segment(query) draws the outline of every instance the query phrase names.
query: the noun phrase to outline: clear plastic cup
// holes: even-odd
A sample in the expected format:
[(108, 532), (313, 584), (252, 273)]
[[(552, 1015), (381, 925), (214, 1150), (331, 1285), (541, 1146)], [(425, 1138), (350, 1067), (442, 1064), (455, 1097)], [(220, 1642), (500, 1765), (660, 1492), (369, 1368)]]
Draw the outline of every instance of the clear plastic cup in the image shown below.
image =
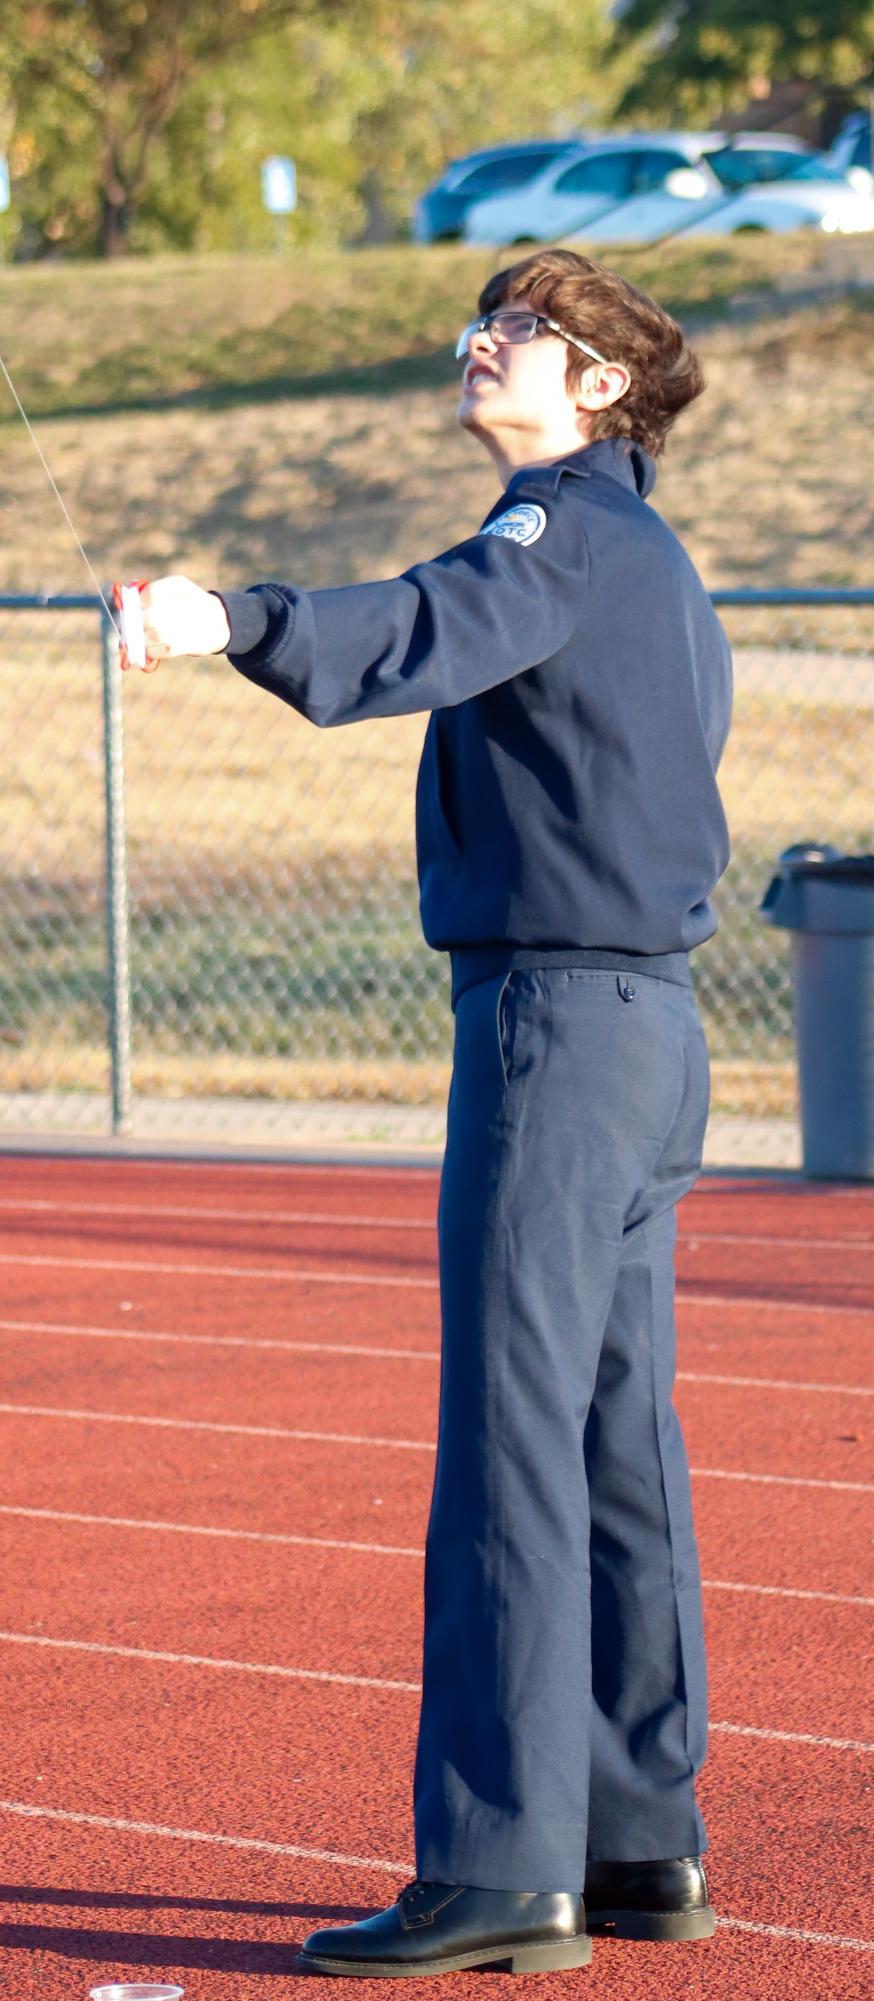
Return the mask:
[(90, 2001), (181, 2001), (184, 1990), (177, 1985), (143, 1984), (113, 1984), (90, 1989)]

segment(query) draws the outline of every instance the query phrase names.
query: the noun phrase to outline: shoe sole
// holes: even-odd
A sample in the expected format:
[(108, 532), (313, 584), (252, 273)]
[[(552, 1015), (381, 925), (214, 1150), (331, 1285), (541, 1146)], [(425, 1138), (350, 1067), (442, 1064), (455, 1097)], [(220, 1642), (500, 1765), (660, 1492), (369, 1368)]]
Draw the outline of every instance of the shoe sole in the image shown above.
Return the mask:
[(610, 1938), (660, 1941), (692, 1941), (712, 1937), (716, 1928), (716, 1913), (708, 1906), (690, 1911), (652, 1912), (623, 1909), (587, 1910), (587, 1929), (590, 1935)]
[(310, 1954), (301, 1949), (298, 1962), (301, 1971), (332, 1975), (368, 1977), (411, 1977), (446, 1974), (472, 1967), (492, 1965), (510, 1973), (530, 1973), (566, 1970), (588, 1965), (593, 1954), (590, 1937), (586, 1934), (561, 1941), (499, 1946), (437, 1959), (403, 1963), (348, 1959)]

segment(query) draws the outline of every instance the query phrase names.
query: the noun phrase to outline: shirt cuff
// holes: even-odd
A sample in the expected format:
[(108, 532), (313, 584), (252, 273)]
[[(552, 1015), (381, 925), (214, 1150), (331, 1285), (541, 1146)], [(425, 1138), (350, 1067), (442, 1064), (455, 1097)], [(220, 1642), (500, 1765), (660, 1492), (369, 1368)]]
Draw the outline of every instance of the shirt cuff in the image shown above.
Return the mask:
[(214, 591), (209, 593), (218, 597), (225, 610), (230, 630), (230, 637), (224, 650), (229, 654), (244, 654), (254, 649), (266, 635), (268, 624), (268, 609), (260, 590), (256, 587), (246, 591)]

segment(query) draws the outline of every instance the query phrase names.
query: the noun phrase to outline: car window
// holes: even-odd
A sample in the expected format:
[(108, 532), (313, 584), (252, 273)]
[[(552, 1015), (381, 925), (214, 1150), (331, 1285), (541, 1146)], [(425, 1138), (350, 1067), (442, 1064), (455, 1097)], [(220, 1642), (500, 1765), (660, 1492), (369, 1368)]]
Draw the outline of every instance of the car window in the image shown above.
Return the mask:
[(554, 191), (561, 194), (599, 194), (621, 199), (629, 187), (630, 159), (627, 153), (617, 152), (592, 155), (566, 168), (556, 180)]
[(523, 185), (540, 172), (557, 157), (553, 148), (542, 152), (530, 152), (512, 155), (480, 163), (463, 178), (464, 193), (475, 192), (482, 193), (498, 191)]
[(634, 193), (645, 193), (662, 187), (668, 175), (678, 168), (688, 168), (695, 164), (688, 156), (674, 149), (662, 148), (642, 151), (634, 161), (632, 183)]
[(845, 175), (843, 171), (829, 162), (821, 155), (797, 159), (795, 163), (785, 175), (781, 175), (780, 179), (790, 179), (794, 181), (844, 181)]
[(807, 157), (789, 149), (775, 148), (753, 148), (738, 150), (727, 148), (707, 154), (708, 162), (724, 187), (734, 189), (793, 176), (808, 163)]

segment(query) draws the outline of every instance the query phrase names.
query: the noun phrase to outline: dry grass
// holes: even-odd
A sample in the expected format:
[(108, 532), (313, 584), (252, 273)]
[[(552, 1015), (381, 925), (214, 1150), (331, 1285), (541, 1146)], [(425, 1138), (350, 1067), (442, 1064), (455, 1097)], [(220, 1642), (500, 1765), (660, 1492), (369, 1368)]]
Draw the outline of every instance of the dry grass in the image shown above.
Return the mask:
[[(446, 1061), (299, 1059), (215, 1052), (205, 1056), (196, 1051), (160, 1052), (135, 1050), (135, 1082), (138, 1095), (185, 1100), (203, 1096), (293, 1103), (362, 1101), (376, 1103), (443, 1106), (447, 1096), (451, 1068)], [(78, 1043), (49, 1037), (25, 1048), (3, 1051), (3, 1091), (109, 1092), (107, 1052), (90, 1041)], [(796, 1066), (791, 1062), (715, 1061), (711, 1064), (711, 1109), (714, 1113), (755, 1119), (796, 1116), (798, 1108)]]
[[(99, 576), (161, 574), (178, 569), (210, 586), (289, 576), (309, 588), (391, 575), (474, 531), (497, 494), (492, 466), (454, 423), (455, 389), (410, 390), (383, 400), (359, 393), (237, 405), (220, 412), (194, 407), (104, 415), (81, 421), (46, 420), (37, 428), (44, 448)], [(868, 583), (873, 507), (865, 437), (872, 391), (872, 316), (862, 296), (739, 328), (719, 327), (698, 339), (708, 378), (708, 391), (679, 422), (662, 462), (654, 503), (684, 540), (708, 585)], [(6, 590), (82, 590), (83, 567), (22, 426), (6, 432), (1, 586)]]
[(704, 396), (683, 416), (666, 454), (657, 505), (688, 547), (708, 585), (870, 585), (874, 505), (865, 442), (874, 387), (874, 292), (735, 328), (720, 326), (698, 341), (709, 385)]
[[(199, 398), (215, 407), (308, 392), (320, 383), (328, 392), (355, 384), (377, 396), (418, 376), (430, 383), (451, 377), (454, 334), (470, 313), (485, 278), (512, 254), (486, 248), (407, 246), (354, 252), (298, 250), (286, 255), (168, 256), (101, 263), (20, 266), (4, 272), (0, 301), (0, 346), (31, 414), (82, 413)], [(846, 258), (848, 246), (803, 232), (788, 236), (697, 239), (643, 249), (620, 249), (608, 259), (632, 281), (653, 292), (676, 315), (718, 315), (737, 292), (755, 293)]]
[[(126, 788), (131, 861), (138, 877), (187, 876), (193, 886), (206, 870), (215, 888), (235, 874), (281, 894), (283, 883), (308, 864), (342, 858), (401, 876), (413, 873), (413, 789), (426, 718), (417, 716), (322, 733), (251, 687), (221, 661), (209, 667), (186, 662), (164, 667), (156, 678), (132, 677), (126, 688)], [(47, 666), (15, 641), (15, 627), (6, 622), (0, 656), (0, 703), (6, 724), (0, 740), (0, 786), (5, 804), (0, 829), (0, 866), (12, 874), (25, 858), (43, 881), (59, 874), (85, 879), (99, 856), (102, 834), (101, 757), (95, 646)], [(838, 842), (853, 843), (873, 824), (870, 781), (874, 760), (874, 707), (804, 706), (788, 698), (741, 695), (719, 780), (734, 841), (774, 854), (805, 811)]]

